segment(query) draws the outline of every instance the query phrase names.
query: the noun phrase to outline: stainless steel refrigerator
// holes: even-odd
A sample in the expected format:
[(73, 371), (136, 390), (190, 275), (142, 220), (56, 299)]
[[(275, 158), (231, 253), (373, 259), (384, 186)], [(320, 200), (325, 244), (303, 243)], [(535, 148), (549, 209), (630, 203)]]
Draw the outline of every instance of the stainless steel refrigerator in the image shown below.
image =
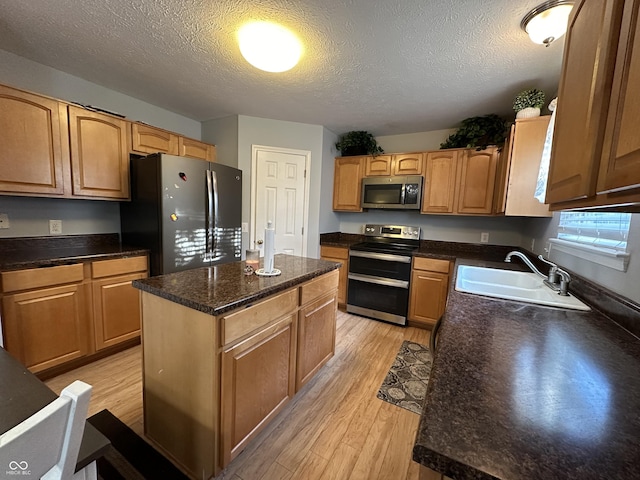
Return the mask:
[(241, 226), (242, 172), (234, 168), (206, 161), (164, 154), (153, 154), (145, 157), (131, 159), (131, 201), (120, 203), (122, 243), (128, 245), (144, 247), (150, 250), (150, 265), (151, 275), (158, 275), (205, 266), (241, 260)]

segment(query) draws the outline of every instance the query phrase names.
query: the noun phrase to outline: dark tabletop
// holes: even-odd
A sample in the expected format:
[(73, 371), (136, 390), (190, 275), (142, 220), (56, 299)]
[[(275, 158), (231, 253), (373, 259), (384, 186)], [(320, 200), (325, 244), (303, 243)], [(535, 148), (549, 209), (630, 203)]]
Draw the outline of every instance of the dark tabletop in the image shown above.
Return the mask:
[[(413, 452), (413, 459), (430, 468), (456, 479), (490, 479), (519, 480), (532, 479), (621, 480), (640, 479), (640, 340), (601, 314), (544, 307), (456, 292), (454, 277), (440, 331), (425, 403)], [(458, 264), (481, 264), (505, 268), (505, 264), (459, 260)]]
[[(56, 399), (57, 395), (0, 346), (0, 433), (4, 433), (17, 425)], [(76, 471), (80, 470), (104, 454), (110, 444), (109, 440), (105, 437), (90, 424), (85, 422), (85, 429), (76, 466)]]
[(270, 277), (259, 277), (254, 274), (249, 276), (244, 274), (245, 262), (234, 262), (210, 267), (206, 267), (133, 281), (132, 286), (190, 308), (212, 315), (219, 315), (244, 305), (248, 305), (258, 300), (295, 286), (336, 269), (340, 267), (340, 263), (282, 254), (277, 254), (274, 259), (275, 268), (281, 270), (281, 275)]

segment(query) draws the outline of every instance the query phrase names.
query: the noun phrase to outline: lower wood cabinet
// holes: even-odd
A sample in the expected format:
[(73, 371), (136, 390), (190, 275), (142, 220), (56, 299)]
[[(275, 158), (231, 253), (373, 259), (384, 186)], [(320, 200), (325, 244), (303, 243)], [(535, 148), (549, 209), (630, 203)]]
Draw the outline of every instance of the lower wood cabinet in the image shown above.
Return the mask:
[(431, 328), (444, 313), (448, 291), (451, 266), (451, 262), (447, 260), (433, 259), (414, 256), (411, 281), (408, 320), (411, 325), (420, 327)]
[(2, 286), (2, 313), (5, 348), (33, 372), (40, 372), (92, 354), (99, 350), (136, 338), (140, 335), (140, 293), (130, 285), (132, 280), (147, 277), (147, 256), (134, 257), (49, 267), (1, 272)]
[(347, 297), (348, 275), (349, 251), (348, 247), (338, 247), (321, 245), (320, 250), (320, 255), (323, 260), (338, 262), (343, 265), (339, 268), (338, 293), (337, 298), (338, 304), (342, 306), (346, 305)]

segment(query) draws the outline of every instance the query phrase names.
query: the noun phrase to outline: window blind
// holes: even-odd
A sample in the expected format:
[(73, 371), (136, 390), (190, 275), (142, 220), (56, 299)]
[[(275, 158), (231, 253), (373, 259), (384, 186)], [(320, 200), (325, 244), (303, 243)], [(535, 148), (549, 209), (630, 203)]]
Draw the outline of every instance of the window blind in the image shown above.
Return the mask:
[(631, 213), (572, 212), (561, 212), (558, 230), (558, 238), (567, 241), (626, 252), (627, 240), (631, 218)]

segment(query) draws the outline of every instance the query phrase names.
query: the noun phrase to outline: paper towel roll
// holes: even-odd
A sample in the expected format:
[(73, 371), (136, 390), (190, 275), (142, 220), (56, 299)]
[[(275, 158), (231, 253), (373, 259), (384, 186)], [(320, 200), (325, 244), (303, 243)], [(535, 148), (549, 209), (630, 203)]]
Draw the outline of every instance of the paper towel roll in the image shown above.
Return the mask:
[(268, 274), (272, 273), (274, 266), (274, 259), (275, 247), (274, 243), (275, 231), (272, 225), (272, 221), (268, 221), (267, 226), (265, 230), (264, 253), (264, 272)]

